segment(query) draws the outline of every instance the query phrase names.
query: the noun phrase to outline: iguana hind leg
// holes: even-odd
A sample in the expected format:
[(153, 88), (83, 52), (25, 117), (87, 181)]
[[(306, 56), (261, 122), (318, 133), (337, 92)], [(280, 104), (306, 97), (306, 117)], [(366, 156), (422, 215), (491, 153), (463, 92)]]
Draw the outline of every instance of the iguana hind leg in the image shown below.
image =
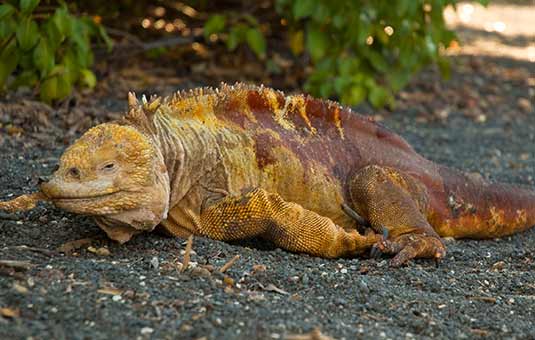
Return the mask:
[(373, 165), (359, 170), (351, 179), (349, 183), (352, 203), (357, 213), (370, 223), (371, 227), (378, 233), (383, 233), (383, 227), (387, 229), (388, 239), (379, 242), (376, 247), (384, 253), (395, 255), (391, 264), (395, 266), (399, 266), (414, 258), (422, 257), (439, 259), (445, 255), (445, 247), (437, 234), (430, 225), (425, 216), (428, 206), (428, 194), (426, 188), (416, 179), (393, 168)]
[(292, 251), (306, 253), (311, 255), (332, 258), (355, 255), (364, 252), (381, 239), (379, 235), (374, 234), (364, 235), (359, 234), (356, 230), (348, 232), (334, 223), (331, 219), (322, 216), (295, 203), (284, 201), (280, 195), (268, 192), (262, 189), (255, 189), (241, 197), (227, 197), (206, 208), (196, 219), (196, 233), (215, 239), (227, 241), (258, 237), (270, 240), (277, 246)]

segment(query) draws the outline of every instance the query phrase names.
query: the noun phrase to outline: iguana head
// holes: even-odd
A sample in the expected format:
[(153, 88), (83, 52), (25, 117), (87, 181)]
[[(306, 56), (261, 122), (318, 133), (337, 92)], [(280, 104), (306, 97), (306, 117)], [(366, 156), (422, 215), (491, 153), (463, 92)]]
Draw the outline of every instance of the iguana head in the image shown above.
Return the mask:
[(59, 167), (48, 182), (41, 184), (41, 191), (58, 207), (71, 212), (95, 216), (97, 222), (108, 234), (113, 239), (123, 242), (127, 241), (134, 234), (143, 230), (151, 230), (167, 215), (169, 195), (169, 181), (164, 163), (156, 147), (148, 136), (131, 126), (109, 123), (99, 125), (89, 130), (63, 153), (59, 163)]

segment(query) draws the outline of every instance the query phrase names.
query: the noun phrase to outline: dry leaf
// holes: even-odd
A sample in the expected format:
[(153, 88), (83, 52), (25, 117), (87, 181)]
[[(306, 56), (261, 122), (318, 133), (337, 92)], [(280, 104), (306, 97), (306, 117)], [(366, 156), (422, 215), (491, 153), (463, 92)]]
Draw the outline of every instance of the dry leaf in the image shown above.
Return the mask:
[(95, 253), (100, 256), (107, 256), (111, 255), (111, 253), (108, 249), (104, 247), (97, 248)]
[(4, 316), (2, 317), (12, 318), (16, 318), (20, 317), (20, 309), (16, 308), (2, 307), (4, 308), (0, 308), (0, 315)]
[(0, 260), (0, 266), (4, 266), (9, 267), (16, 269), (22, 269), (27, 270), (33, 267), (33, 266), (34, 265), (27, 261), (6, 260), (5, 260)]
[(102, 289), (97, 290), (98, 293), (110, 295), (118, 295), (122, 294), (123, 291), (119, 289), (114, 288), (110, 288), (106, 287), (104, 288), (100, 288)]
[(234, 284), (234, 279), (230, 277), (226, 276), (225, 276), (223, 280), (226, 285), (229, 286), (233, 286)]
[(268, 291), (272, 291), (281, 294), (286, 295), (290, 294), (284, 290), (279, 288), (273, 284), (272, 285), (271, 283), (266, 286), (264, 286), (261, 284), (259, 285), (262, 290)]
[(81, 239), (67, 242), (58, 248), (57, 250), (66, 254), (69, 255), (75, 250), (83, 247), (92, 243), (94, 239), (92, 238), (85, 238)]

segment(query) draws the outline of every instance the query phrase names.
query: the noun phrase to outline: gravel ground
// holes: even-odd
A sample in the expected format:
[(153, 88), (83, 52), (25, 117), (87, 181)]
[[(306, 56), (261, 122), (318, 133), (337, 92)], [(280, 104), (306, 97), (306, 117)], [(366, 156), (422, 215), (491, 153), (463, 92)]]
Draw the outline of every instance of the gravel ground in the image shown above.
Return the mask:
[[(387, 260), (357, 259), (328, 260), (290, 253), (256, 243), (232, 245), (202, 238), (194, 238), (191, 269), (179, 273), (185, 247), (185, 241), (152, 234), (141, 235), (123, 246), (108, 241), (89, 218), (69, 214), (47, 206), (40, 206), (31, 212), (13, 215), (2, 213), (0, 217), (0, 260), (28, 261), (31, 268), (0, 267), (0, 338), (64, 339), (103, 338), (282, 339), (291, 334), (304, 334), (317, 327), (325, 334), (337, 339), (370, 338), (470, 338), (480, 336), (495, 338), (535, 338), (535, 230), (499, 240), (477, 241), (467, 240), (447, 241), (448, 255), (440, 266), (426, 260), (418, 260), (403, 268), (391, 269)], [(504, 65), (503, 61), (484, 61), (458, 57), (456, 70), (451, 80), (438, 85), (435, 71), (422, 73), (401, 96), (399, 108), (392, 113), (380, 112), (379, 119), (408, 139), (422, 154), (441, 163), (471, 171), (479, 171), (487, 178), (533, 186), (535, 175), (535, 115), (533, 110), (522, 113), (516, 103), (531, 95), (522, 75), (530, 71), (525, 64)], [(61, 117), (51, 114), (52, 127), (44, 128), (13, 110), (3, 114), (4, 128), (0, 129), (0, 199), (30, 191), (35, 187), (38, 176), (49, 174), (65, 146), (76, 134), (70, 136)], [(477, 90), (478, 102), (472, 109), (463, 100), (471, 94), (461, 89), (456, 105), (451, 106), (448, 93), (472, 82), (481, 83)], [(69, 256), (55, 250), (64, 243), (83, 238), (90, 238)], [(100, 109), (120, 110), (126, 103), (102, 100)], [(241, 256), (224, 274), (218, 269), (236, 255)], [(492, 87), (497, 83), (501, 100), (492, 101)], [(20, 123), (20, 130), (14, 129), (8, 122)], [(480, 108), (485, 101), (490, 101), (486, 108)], [(431, 106), (433, 113), (423, 114)], [(487, 72), (494, 66), (497, 72)], [(361, 112), (371, 111), (363, 106)]]

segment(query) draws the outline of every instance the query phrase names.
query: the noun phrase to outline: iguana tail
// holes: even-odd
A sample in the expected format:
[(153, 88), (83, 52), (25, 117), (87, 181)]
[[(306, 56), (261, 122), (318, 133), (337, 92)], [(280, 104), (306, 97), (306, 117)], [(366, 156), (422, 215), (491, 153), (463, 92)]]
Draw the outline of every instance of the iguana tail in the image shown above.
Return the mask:
[(442, 188), (431, 194), (431, 212), (429, 218), (430, 222), (441, 236), (448, 236), (458, 238), (492, 238), (510, 235), (530, 228), (535, 226), (535, 191), (517, 186), (498, 183), (489, 183), (479, 176), (466, 174), (446, 167), (440, 167), (440, 174), (442, 178)]

